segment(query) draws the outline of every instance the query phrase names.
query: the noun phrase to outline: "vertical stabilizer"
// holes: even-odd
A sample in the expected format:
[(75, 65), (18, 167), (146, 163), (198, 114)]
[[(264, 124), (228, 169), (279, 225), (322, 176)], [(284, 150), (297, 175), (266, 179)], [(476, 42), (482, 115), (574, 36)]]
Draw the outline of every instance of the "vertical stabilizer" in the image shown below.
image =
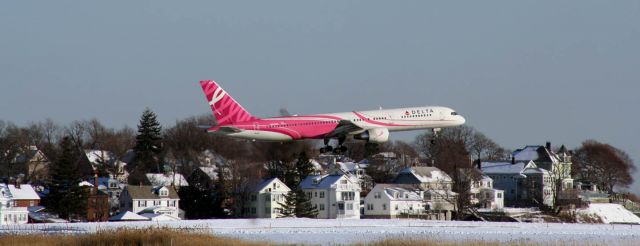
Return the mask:
[(250, 121), (259, 119), (249, 113), (229, 95), (215, 82), (212, 80), (202, 80), (200, 83), (215, 117), (218, 125), (224, 125)]

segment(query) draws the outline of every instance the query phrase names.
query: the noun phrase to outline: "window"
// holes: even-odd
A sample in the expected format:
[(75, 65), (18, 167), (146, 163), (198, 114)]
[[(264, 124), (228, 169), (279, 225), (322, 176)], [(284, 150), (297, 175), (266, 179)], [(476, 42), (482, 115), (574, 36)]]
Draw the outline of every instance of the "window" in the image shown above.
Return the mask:
[(30, 205), (28, 206), (33, 206), (31, 207), (35, 206), (35, 200), (34, 202), (33, 200), (29, 202)]
[(164, 188), (163, 188), (159, 190), (159, 196), (168, 196), (168, 189)]
[(374, 204), (367, 204), (367, 210), (374, 210)]
[(374, 195), (375, 200), (376, 199), (380, 199), (381, 197), (381, 192), (375, 192)]
[(347, 180), (341, 180), (340, 183), (343, 184), (347, 184), (348, 183)]
[(346, 203), (346, 209), (349, 210), (353, 210), (353, 204), (352, 203), (348, 203), (347, 205)]
[(252, 196), (251, 194), (251, 201), (256, 201), (257, 199), (257, 195), (253, 194)]
[(454, 115), (458, 115), (458, 113), (456, 112), (451, 112), (451, 115), (456, 116)]
[(350, 201), (354, 200), (355, 194), (355, 192), (342, 192), (342, 200), (345, 201)]
[(324, 191), (321, 191), (319, 195), (319, 198), (324, 198)]
[(271, 213), (271, 208), (269, 207), (265, 207), (265, 213), (267, 214)]
[(318, 197), (318, 192), (314, 192), (314, 197)]
[(255, 207), (252, 207), (251, 210), (251, 214), (256, 214), (257, 210)]
[(383, 210), (387, 210), (386, 204), (383, 204), (383, 206), (382, 204)]
[(395, 206), (395, 210), (399, 210), (399, 208), (397, 204)]
[(270, 195), (266, 194), (265, 197), (264, 201), (268, 201), (267, 202), (271, 200), (271, 199)]

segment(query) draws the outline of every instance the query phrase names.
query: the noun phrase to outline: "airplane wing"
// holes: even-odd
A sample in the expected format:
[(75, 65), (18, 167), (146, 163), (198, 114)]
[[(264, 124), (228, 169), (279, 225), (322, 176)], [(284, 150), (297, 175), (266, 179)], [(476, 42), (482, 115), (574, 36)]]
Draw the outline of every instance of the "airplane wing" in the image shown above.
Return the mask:
[(356, 125), (352, 122), (348, 120), (341, 120), (338, 124), (334, 130), (327, 134), (327, 137), (330, 138), (342, 136), (345, 136), (354, 132), (360, 131), (364, 129)]
[(229, 126), (223, 126), (218, 129), (219, 132), (228, 133), (238, 133), (243, 131), (244, 130), (235, 127)]

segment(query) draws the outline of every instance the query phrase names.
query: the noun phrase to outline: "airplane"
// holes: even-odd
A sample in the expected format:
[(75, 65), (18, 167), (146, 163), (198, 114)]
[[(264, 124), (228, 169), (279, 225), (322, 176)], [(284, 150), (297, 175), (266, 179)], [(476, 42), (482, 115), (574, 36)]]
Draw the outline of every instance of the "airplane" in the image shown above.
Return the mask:
[[(390, 132), (426, 129), (431, 129), (435, 135), (442, 128), (459, 126), (465, 124), (465, 118), (449, 107), (430, 106), (345, 112), (325, 114), (283, 116), (268, 118), (259, 118), (250, 114), (228, 94), (225, 90), (212, 80), (201, 80), (200, 84), (205, 94), (218, 125), (206, 129), (208, 133), (255, 141), (276, 141), (283, 142), (306, 139), (324, 139), (324, 147), (320, 148), (320, 153), (331, 152), (337, 154), (346, 153), (347, 149), (343, 144), (347, 137), (374, 143), (383, 143), (388, 141)], [(329, 145), (330, 139), (338, 139), (338, 144), (335, 148)]]

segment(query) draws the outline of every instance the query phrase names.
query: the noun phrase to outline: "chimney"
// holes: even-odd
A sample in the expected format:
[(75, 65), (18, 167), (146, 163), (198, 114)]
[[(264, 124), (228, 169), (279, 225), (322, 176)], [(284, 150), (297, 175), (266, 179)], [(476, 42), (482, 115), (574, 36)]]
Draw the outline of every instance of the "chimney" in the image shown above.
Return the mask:
[(20, 189), (20, 182), (17, 178), (16, 180), (15, 178), (14, 183), (16, 189)]
[(515, 164), (516, 163), (515, 156), (512, 156), (511, 160), (511, 164)]
[(480, 170), (481, 170), (482, 166), (482, 164), (481, 159), (477, 159), (476, 161), (477, 169)]
[(546, 145), (547, 150), (551, 150), (551, 143), (552, 142), (548, 141), (547, 140)]

